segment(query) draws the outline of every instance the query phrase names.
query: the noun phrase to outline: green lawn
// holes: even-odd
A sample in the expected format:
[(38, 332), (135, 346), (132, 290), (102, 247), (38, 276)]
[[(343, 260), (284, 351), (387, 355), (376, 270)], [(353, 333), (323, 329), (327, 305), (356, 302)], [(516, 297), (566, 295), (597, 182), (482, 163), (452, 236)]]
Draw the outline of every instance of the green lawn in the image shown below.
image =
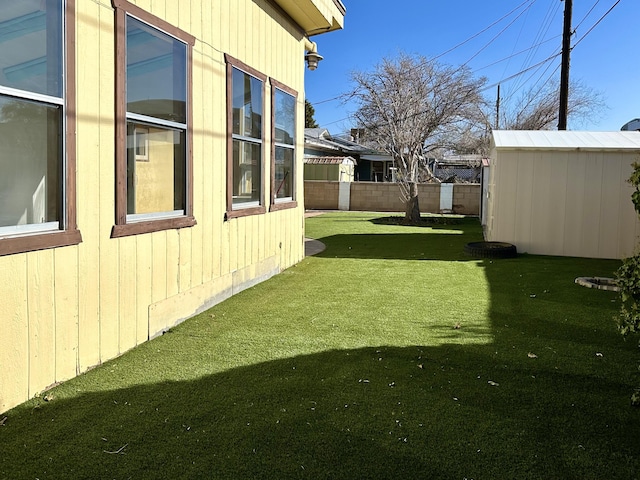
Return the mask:
[(450, 218), (430, 226), (410, 227), (388, 223), (384, 214), (334, 213), (307, 219), (307, 235), (325, 242), (327, 249), (266, 282), (245, 291), (150, 342), (47, 393), (0, 416), (0, 479), (222, 479), (632, 479), (640, 477), (640, 409), (630, 407), (630, 393), (639, 382), (637, 340), (624, 340), (617, 332), (613, 318), (619, 306), (616, 294), (577, 286), (573, 282), (576, 276), (611, 276), (620, 262), (597, 260), (523, 255), (511, 260), (477, 260), (463, 255), (464, 244), (482, 239), (477, 219)]

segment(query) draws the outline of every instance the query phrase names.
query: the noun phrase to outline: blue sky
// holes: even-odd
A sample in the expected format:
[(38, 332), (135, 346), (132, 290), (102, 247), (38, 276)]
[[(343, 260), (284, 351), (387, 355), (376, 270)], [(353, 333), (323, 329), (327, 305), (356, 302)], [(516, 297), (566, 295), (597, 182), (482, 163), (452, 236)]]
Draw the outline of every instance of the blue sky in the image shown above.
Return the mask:
[[(506, 79), (541, 62), (560, 51), (565, 2), (560, 0), (486, 0), (482, 1), (402, 0), (342, 0), (347, 10), (344, 30), (311, 37), (324, 59), (314, 72), (305, 70), (305, 97), (314, 105), (316, 121), (335, 135), (341, 133), (353, 126), (348, 118), (355, 106), (332, 100), (350, 89), (350, 71), (369, 71), (383, 57), (395, 56), (399, 52), (423, 55), (453, 66), (467, 64), (476, 75), (487, 77), (487, 87), (501, 82), (501, 98), (515, 98), (528, 86), (549, 80), (552, 75), (559, 79), (560, 56), (511, 80)], [(640, 117), (640, 38), (637, 33), (640, 20), (640, 0), (602, 0), (574, 0), (572, 25), (576, 32), (572, 39), (570, 76), (602, 94), (607, 107), (600, 115), (584, 125), (568, 125), (568, 129), (617, 130), (629, 120)], [(496, 86), (485, 90), (485, 95), (495, 103)]]

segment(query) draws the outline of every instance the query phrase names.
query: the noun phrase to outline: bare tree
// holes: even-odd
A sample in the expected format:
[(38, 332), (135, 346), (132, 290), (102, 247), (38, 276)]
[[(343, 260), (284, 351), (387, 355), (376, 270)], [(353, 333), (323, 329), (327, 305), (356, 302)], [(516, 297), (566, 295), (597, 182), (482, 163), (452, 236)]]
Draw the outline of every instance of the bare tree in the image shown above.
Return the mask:
[[(505, 130), (551, 130), (557, 128), (559, 117), (559, 80), (545, 82), (542, 86), (534, 86), (525, 91), (515, 102), (510, 102), (508, 98), (501, 98), (501, 111), (498, 128)], [(490, 151), (490, 133), (495, 121), (495, 112), (491, 101), (487, 100), (483, 105), (484, 115), (476, 117), (477, 123), (469, 126), (466, 130), (451, 137), (451, 149), (457, 153), (475, 153), (483, 155), (488, 155)], [(602, 94), (596, 91), (579, 81), (572, 81), (569, 90), (568, 117), (570, 125), (575, 126), (587, 125), (597, 119), (606, 108)]]
[[(500, 128), (515, 130), (549, 130), (557, 128), (559, 117), (559, 81), (546, 82), (542, 87), (535, 86), (524, 92), (512, 107), (506, 106), (505, 113), (500, 123)], [(604, 102), (601, 94), (579, 81), (572, 81), (569, 87), (569, 100), (567, 112), (569, 121), (575, 125), (586, 124), (593, 120), (604, 108)]]
[(401, 53), (397, 58), (384, 58), (369, 72), (355, 72), (350, 76), (355, 86), (349, 97), (359, 105), (354, 115), (359, 127), (365, 128), (367, 140), (392, 156), (398, 170), (397, 176), (405, 206), (405, 220), (414, 223), (421, 219), (418, 197), (418, 185), (421, 168), (427, 167), (424, 159), (428, 152), (444, 146), (446, 134), (467, 124), (477, 114), (481, 100), (480, 90), (485, 79), (475, 79), (467, 68), (454, 68), (423, 57)]

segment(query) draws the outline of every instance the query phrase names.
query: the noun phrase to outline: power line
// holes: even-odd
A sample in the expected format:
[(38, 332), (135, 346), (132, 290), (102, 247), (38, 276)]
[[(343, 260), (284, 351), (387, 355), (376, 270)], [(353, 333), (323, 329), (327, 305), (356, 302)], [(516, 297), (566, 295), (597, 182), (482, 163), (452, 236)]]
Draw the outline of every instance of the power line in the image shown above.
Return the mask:
[[(532, 46), (525, 49), (519, 51), (501, 59), (495, 61), (489, 64), (475, 69), (474, 71), (477, 72), (496, 65), (500, 63), (511, 59), (529, 51), (559, 38), (562, 35), (556, 35)], [(309, 102), (314, 106), (334, 101), (343, 99), (349, 95), (345, 94), (340, 94), (340, 95), (330, 98), (315, 102)]]
[[(525, 0), (525, 1), (497, 20), (477, 33), (451, 48), (444, 52), (438, 55), (433, 58), (435, 60), (451, 52), (464, 45), (475, 38), (476, 38), (496, 25), (520, 9), (528, 3), (533, 4), (537, 0)], [(530, 8), (530, 4), (527, 8)]]
[[(539, 40), (546, 37), (559, 8), (560, 2), (555, 1), (549, 5), (542, 22), (541, 22), (533, 42), (535, 44), (539, 44)], [(505, 96), (505, 100), (507, 100), (514, 96), (527, 82), (521, 78), (508, 87)], [(536, 49), (531, 49), (523, 61), (520, 67), (522, 69), (531, 64), (537, 54), (539, 49), (535, 48)], [(503, 76), (506, 72), (506, 69), (503, 73)]]
[(552, 37), (537, 44), (527, 48), (519, 51), (501, 59), (493, 62), (493, 63), (475, 69), (476, 72), (480, 71), (484, 69), (489, 68), (503, 62), (536, 48), (544, 44), (548, 43), (561, 37), (561, 35), (557, 35), (554, 37)]
[(576, 31), (588, 17), (599, 3), (600, 1), (601, 0), (597, 0), (595, 3), (583, 18), (574, 29), (574, 31)]
[(574, 48), (586, 38), (594, 29), (597, 25), (603, 21), (605, 17), (609, 15), (614, 8), (619, 4), (621, 0), (617, 0), (609, 9), (605, 14), (601, 16), (599, 20), (574, 44), (572, 48)]
[[(536, 0), (525, 0), (519, 5), (497, 20), (492, 23), (491, 24), (475, 34), (451, 48), (440, 54), (430, 59), (430, 61), (436, 60), (464, 45), (475, 38), (479, 36), (504, 20), (523, 7), (528, 4), (527, 9), (529, 9)], [(342, 94), (328, 99), (310, 103), (314, 106), (338, 100), (339, 100), (345, 97), (347, 95)], [(418, 65), (414, 68), (418, 68), (423, 65)], [(521, 12), (517, 18), (522, 14)], [(472, 57), (473, 59), (477, 54)], [(464, 64), (469, 62), (471, 59)]]
[(470, 62), (495, 41), (499, 37), (521, 17), (524, 13), (530, 9), (533, 4), (532, 2), (525, 10), (521, 12), (505, 27), (486, 44), (479, 50), (468, 60), (461, 66), (467, 65)]
[[(561, 55), (561, 52), (557, 52), (535, 64), (523, 69), (518, 72), (488, 86), (482, 88), (478, 91), (483, 92), (494, 88), (500, 84), (505, 83), (526, 73), (548, 63)], [(571, 48), (572, 50), (588, 36), (613, 10), (622, 0), (617, 0), (590, 28)], [(487, 30), (507, 17), (527, 3), (534, 0), (527, 0), (499, 20), (468, 39), (434, 58), (438, 58), (466, 43)], [(530, 50), (553, 39), (558, 38), (556, 36), (515, 54), (480, 69), (486, 68), (500, 62)], [(339, 99), (347, 96), (343, 94), (342, 95), (329, 99), (313, 103), (315, 105)], [(350, 120), (350, 116), (326, 123), (323, 125), (331, 125), (345, 121)], [(582, 24), (594, 9), (600, 0), (597, 0), (579, 24)], [(538, 84), (544, 74), (544, 71), (534, 85)], [(557, 67), (551, 75), (555, 74)], [(549, 67), (545, 68), (546, 73)]]
[[(501, 83), (504, 83), (515, 78), (548, 62), (561, 55), (558, 53), (552, 55), (544, 60), (521, 71), (488, 86), (481, 88), (478, 92), (483, 92), (490, 89), (494, 88)], [(330, 122), (323, 123), (325, 125), (330, 125), (348, 120), (352, 117), (346, 117)], [(426, 112), (418, 112), (419, 115)]]

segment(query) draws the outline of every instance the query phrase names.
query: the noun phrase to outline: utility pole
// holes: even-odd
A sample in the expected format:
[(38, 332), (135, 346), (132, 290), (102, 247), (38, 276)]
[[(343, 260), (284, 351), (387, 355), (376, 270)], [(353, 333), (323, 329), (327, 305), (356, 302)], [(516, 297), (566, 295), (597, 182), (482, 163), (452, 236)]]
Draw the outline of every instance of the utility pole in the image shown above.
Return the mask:
[(573, 0), (560, 0), (565, 1), (564, 20), (562, 47), (561, 74), (560, 84), (559, 105), (559, 111), (558, 130), (566, 130), (567, 126), (568, 96), (569, 98), (569, 78), (570, 60), (571, 40), (572, 6)]
[(497, 87), (496, 111), (495, 130), (499, 129), (499, 125), (500, 105), (500, 84), (498, 84)]

